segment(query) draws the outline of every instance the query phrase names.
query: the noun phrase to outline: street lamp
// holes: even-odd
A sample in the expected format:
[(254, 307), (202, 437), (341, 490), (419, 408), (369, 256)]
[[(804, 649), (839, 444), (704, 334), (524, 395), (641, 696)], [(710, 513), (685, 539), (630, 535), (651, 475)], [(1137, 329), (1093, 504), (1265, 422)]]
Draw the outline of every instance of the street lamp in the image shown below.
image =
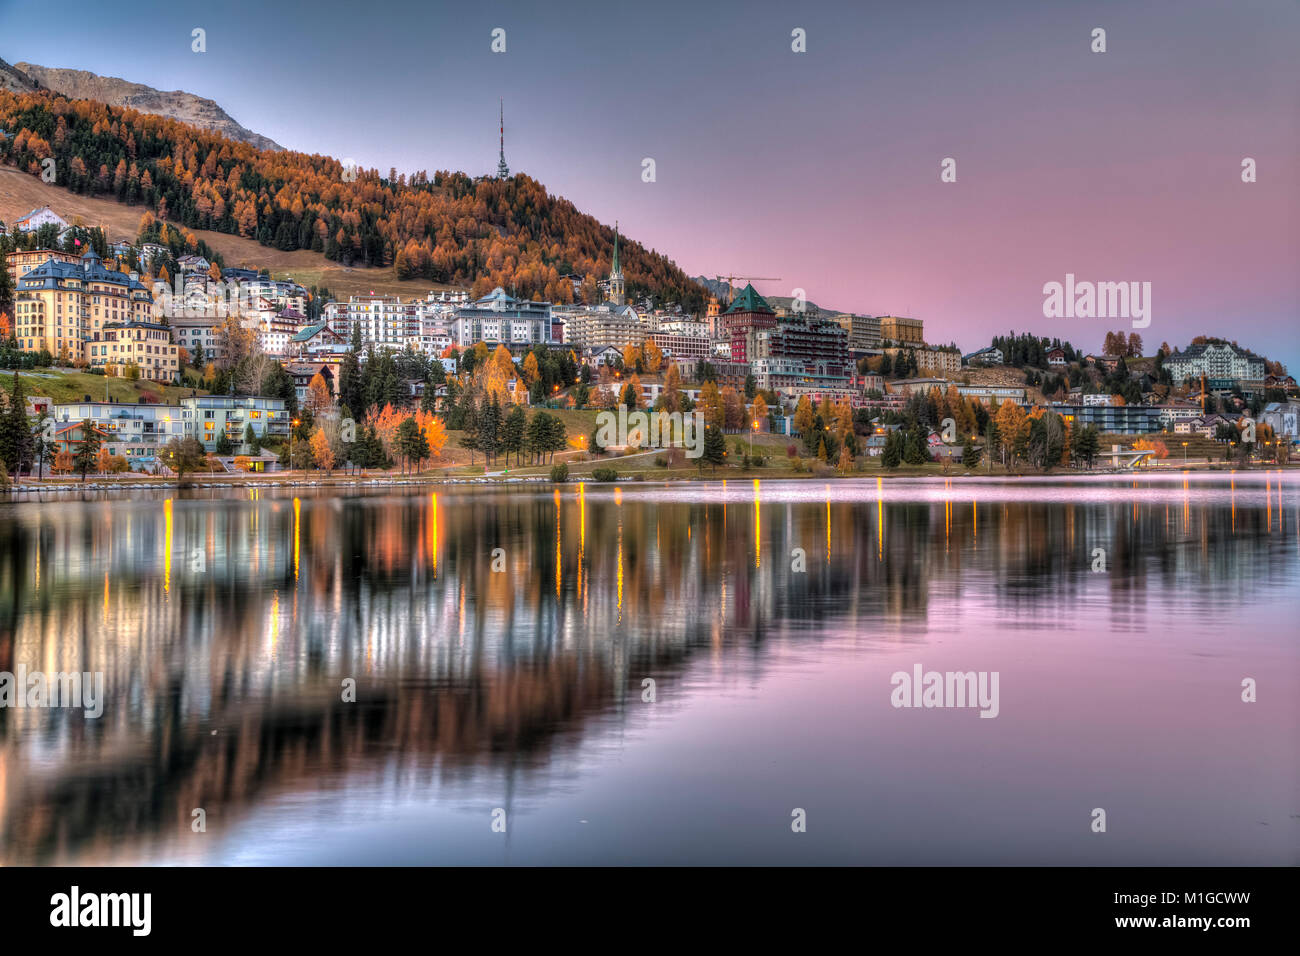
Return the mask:
[(756, 418), (752, 423), (750, 443), (750, 457), (753, 458), (753, 438), (754, 434), (757, 430), (759, 423)]
[(295, 418), (291, 420), (290, 447), (290, 460), (289, 464), (290, 470), (292, 470), (293, 464), (292, 456), (293, 452), (294, 431), (300, 423), (300, 420)]
[(1187, 460), (1187, 450), (1189, 442), (1183, 440), (1182, 445), (1184, 449), (1184, 461), (1186, 466)]

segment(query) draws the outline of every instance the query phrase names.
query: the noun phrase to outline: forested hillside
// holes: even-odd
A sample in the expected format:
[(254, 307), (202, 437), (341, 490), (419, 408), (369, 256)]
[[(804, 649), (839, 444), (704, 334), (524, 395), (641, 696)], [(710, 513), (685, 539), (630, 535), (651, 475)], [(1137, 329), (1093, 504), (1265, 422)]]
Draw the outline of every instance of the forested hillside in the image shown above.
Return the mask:
[[(0, 161), (38, 175), (54, 175), (57, 184), (80, 194), (111, 196), (128, 205), (143, 206), (175, 224), (247, 237), (279, 250), (311, 249), (346, 265), (395, 266), (399, 277), (470, 286), (477, 295), (500, 285), (520, 295), (567, 303), (575, 298), (568, 273), (584, 278), (579, 298), (598, 301), (596, 282), (609, 272), (614, 232), (524, 174), (501, 180), (448, 172), (380, 175), (376, 170), (347, 170), (334, 158), (284, 151), (264, 151), (169, 119), (87, 100), (72, 100), (48, 92), (20, 93), (0, 89)], [(619, 242), (628, 295), (654, 294), (660, 301), (678, 301), (691, 310), (701, 308), (705, 292), (667, 258), (626, 239)]]

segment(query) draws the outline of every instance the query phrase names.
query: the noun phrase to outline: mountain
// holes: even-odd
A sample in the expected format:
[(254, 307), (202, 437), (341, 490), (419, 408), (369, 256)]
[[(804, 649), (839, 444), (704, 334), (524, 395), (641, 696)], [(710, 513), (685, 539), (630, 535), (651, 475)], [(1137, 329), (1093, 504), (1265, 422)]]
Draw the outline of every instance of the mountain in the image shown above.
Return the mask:
[[(266, 137), (247, 129), (231, 117), (216, 102), (182, 91), (163, 92), (148, 86), (113, 77), (103, 77), (88, 71), (53, 68), (20, 62), (9, 69), (41, 86), (70, 98), (93, 100), (116, 106), (125, 106), (141, 112), (171, 118), (252, 146), (260, 150), (283, 151), (283, 147)], [(18, 86), (5, 86), (18, 91), (27, 91)]]
[[(730, 283), (719, 277), (691, 276), (691, 281), (706, 288), (710, 294), (716, 297), (724, 308), (731, 299), (733, 289)], [(764, 298), (773, 309), (781, 308), (788, 312), (793, 310), (794, 300), (791, 296), (784, 296), (763, 294)], [(833, 315), (841, 314), (840, 310), (824, 308), (809, 300), (804, 299), (805, 310), (815, 316), (820, 314)], [(734, 291), (739, 292), (744, 286), (738, 286)]]
[(0, 88), (17, 92), (32, 92), (39, 87), (29, 75), (0, 58)]

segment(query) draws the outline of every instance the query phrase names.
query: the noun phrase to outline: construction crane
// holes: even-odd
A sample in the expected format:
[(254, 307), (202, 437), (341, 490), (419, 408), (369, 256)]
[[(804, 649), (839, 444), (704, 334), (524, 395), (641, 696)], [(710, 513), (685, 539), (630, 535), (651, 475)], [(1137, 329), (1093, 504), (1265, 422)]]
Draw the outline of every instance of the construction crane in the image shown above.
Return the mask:
[(781, 281), (780, 277), (767, 277), (740, 275), (716, 275), (715, 279), (720, 282), (726, 280), (728, 287), (728, 296), (727, 303), (729, 306), (734, 298), (735, 293), (734, 280), (739, 279), (743, 279), (748, 282), (757, 281)]

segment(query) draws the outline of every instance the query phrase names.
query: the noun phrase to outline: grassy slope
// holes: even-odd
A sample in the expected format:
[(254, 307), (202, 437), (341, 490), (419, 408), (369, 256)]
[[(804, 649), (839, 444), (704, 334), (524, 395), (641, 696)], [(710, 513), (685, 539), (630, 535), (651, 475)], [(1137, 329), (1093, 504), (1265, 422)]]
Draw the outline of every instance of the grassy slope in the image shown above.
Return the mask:
[[(107, 396), (118, 402), (137, 404), (144, 393), (150, 393), (164, 404), (174, 404), (193, 393), (192, 389), (160, 385), (156, 383), (135, 381), (79, 372), (66, 372), (41, 369), (20, 372), (19, 377), (24, 391), (29, 399), (33, 396), (45, 396), (58, 403), (83, 401), (88, 394), (92, 401), (105, 401)], [(0, 381), (7, 393), (12, 387), (13, 371), (0, 370)]]
[[(276, 278), (292, 278), (308, 288), (314, 285), (327, 287), (337, 298), (370, 292), (421, 297), (431, 289), (449, 288), (424, 281), (397, 280), (393, 269), (347, 269), (317, 253), (304, 250), (285, 252), (259, 244), (254, 240), (217, 232), (194, 230), (194, 235), (222, 254), (228, 267), (268, 268)], [(33, 209), (48, 205), (66, 220), (89, 227), (102, 226), (110, 242), (120, 238), (135, 238), (144, 207), (119, 204), (115, 200), (77, 195), (10, 167), (0, 166), (0, 218), (10, 224)]]

